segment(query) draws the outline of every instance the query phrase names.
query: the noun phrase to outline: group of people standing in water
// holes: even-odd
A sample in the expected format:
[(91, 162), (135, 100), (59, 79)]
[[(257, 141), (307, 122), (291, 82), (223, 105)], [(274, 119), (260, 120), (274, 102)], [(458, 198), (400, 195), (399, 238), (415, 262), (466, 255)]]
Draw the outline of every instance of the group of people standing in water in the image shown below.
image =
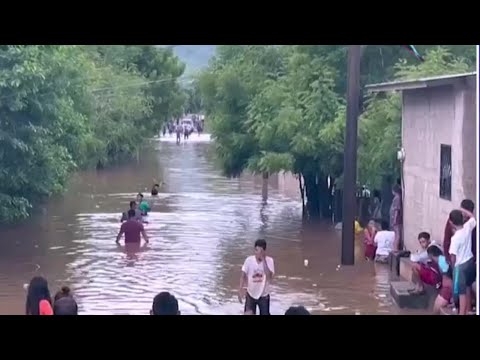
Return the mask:
[[(144, 198), (143, 193), (138, 193), (135, 201), (130, 202), (128, 211), (123, 213), (120, 221), (122, 224), (116, 239), (116, 243), (119, 243), (123, 235), (125, 236), (125, 244), (140, 244), (142, 236), (146, 244), (149, 243), (149, 239), (143, 224), (148, 223), (147, 218), (148, 214), (151, 210), (149, 203)], [(160, 184), (156, 183), (152, 186), (151, 195), (153, 196), (157, 196), (159, 192)]]
[[(267, 244), (265, 240), (260, 239), (255, 242), (253, 255), (248, 257), (242, 266), (238, 299), (240, 303), (244, 303), (244, 315), (255, 315), (259, 311), (260, 315), (270, 315), (270, 297), (269, 288), (275, 273), (273, 258), (266, 254)], [(78, 306), (69, 288), (65, 286), (60, 289), (52, 300), (50, 293), (47, 280), (39, 276), (33, 278), (28, 286), (28, 291), (26, 303), (26, 315), (78, 315)], [(120, 230), (115, 241), (118, 245), (124, 235), (126, 247), (130, 245), (140, 245), (142, 237), (147, 245), (150, 240), (145, 230), (144, 224), (148, 223), (146, 219), (152, 207), (145, 199), (142, 193), (138, 193), (135, 200), (130, 201), (129, 211), (122, 213)], [(178, 302), (174, 295), (167, 292), (162, 292), (154, 297), (150, 315), (180, 315)], [(301, 306), (289, 308), (284, 315), (309, 315), (308, 310)], [(159, 195), (160, 184), (156, 183), (151, 188), (151, 196)]]
[(185, 121), (181, 121), (178, 118), (176, 121), (172, 121), (167, 124), (163, 126), (162, 131), (163, 136), (165, 136), (168, 130), (170, 137), (174, 132), (176, 135), (176, 140), (178, 145), (181, 141), (182, 135), (184, 140), (188, 140), (189, 136), (196, 130), (199, 136), (204, 130), (204, 119), (202, 119), (196, 115), (192, 115), (191, 119), (186, 119)]

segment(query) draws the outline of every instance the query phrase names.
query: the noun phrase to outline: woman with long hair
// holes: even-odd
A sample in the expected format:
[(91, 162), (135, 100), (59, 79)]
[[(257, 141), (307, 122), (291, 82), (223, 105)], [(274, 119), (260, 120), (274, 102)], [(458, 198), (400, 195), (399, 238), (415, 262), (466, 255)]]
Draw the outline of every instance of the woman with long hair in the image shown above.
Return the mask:
[(26, 302), (26, 315), (53, 315), (52, 302), (47, 280), (44, 278), (39, 276), (31, 279), (28, 289), (27, 297)]

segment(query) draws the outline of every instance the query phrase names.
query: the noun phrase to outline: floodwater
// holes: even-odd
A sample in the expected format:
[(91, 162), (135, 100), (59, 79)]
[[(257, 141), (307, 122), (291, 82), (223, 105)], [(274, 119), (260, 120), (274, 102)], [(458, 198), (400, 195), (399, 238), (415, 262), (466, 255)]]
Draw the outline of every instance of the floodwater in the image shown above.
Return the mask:
[[(276, 276), (272, 289), (271, 314), (282, 314), (290, 305), (304, 305), (315, 314), (400, 314), (389, 298), (388, 269), (363, 261), (360, 241), (357, 247), (357, 266), (340, 268), (340, 234), (327, 225), (303, 224), (301, 214), (301, 203), (296, 194), (296, 181), (280, 187), (278, 179), (270, 179), (268, 202), (262, 203), (262, 179), (246, 176), (239, 179), (225, 179), (215, 167), (212, 146), (207, 135), (193, 135), (187, 142), (177, 146), (173, 137), (154, 140), (135, 163), (107, 170), (83, 172), (74, 177), (66, 194), (50, 201), (41, 212), (26, 223), (12, 228), (0, 230), (0, 314), (24, 314), (25, 284), (35, 275), (47, 276), (53, 294), (62, 284), (73, 288), (82, 314), (148, 314), (154, 295), (161, 291), (170, 291), (177, 297), (182, 314), (242, 314), (242, 308), (237, 299), (241, 265), (246, 257), (252, 253), (254, 240), (261, 237), (267, 239), (269, 255), (275, 259)], [(129, 249), (115, 244), (121, 212), (126, 210), (138, 191), (143, 191), (153, 210), (145, 226), (152, 242), (146, 247)], [(152, 198), (148, 191), (155, 179), (165, 182), (158, 197)]]

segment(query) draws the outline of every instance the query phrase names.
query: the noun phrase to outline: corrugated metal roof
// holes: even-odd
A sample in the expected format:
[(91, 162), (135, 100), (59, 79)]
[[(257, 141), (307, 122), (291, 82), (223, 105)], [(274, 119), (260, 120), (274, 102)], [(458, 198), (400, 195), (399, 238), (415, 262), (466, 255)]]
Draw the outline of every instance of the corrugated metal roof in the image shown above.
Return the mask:
[(416, 89), (448, 85), (458, 81), (461, 81), (463, 78), (474, 77), (478, 74), (475, 71), (470, 73), (447, 75), (432, 77), (410, 80), (406, 80), (390, 82), (375, 84), (371, 84), (366, 86), (367, 91), (372, 92), (380, 92), (399, 91)]

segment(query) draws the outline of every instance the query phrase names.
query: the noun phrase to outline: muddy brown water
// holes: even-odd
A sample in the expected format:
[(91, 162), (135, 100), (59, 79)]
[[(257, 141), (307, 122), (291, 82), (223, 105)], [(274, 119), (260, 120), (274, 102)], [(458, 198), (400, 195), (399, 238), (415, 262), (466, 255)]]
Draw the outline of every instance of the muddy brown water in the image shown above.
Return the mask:
[[(241, 266), (246, 256), (251, 255), (255, 238), (267, 238), (269, 254), (275, 259), (276, 276), (272, 289), (272, 314), (282, 314), (291, 305), (304, 305), (315, 314), (402, 314), (389, 300), (388, 269), (362, 260), (361, 242), (356, 243), (357, 263), (354, 267), (340, 267), (340, 234), (326, 224), (303, 224), (301, 216), (301, 206), (294, 181), (280, 184), (275, 178), (270, 179), (268, 203), (262, 203), (262, 179), (246, 176), (239, 179), (225, 179), (215, 167), (212, 147), (207, 135), (195, 136), (177, 147), (173, 138), (156, 139), (143, 153), (138, 162), (108, 170), (83, 172), (74, 176), (66, 194), (50, 201), (40, 213), (22, 225), (0, 230), (0, 314), (24, 314), (25, 286), (34, 275), (47, 276), (53, 294), (62, 285), (69, 285), (73, 289), (82, 314), (148, 314), (154, 295), (161, 291), (170, 291), (177, 297), (183, 314), (242, 314), (242, 307), (236, 298)], [(153, 208), (146, 227), (152, 243), (147, 247), (129, 249), (115, 244), (121, 213), (141, 189)], [(158, 197), (152, 198), (148, 192), (154, 178), (165, 182)], [(308, 259), (308, 267), (304, 266), (304, 259)]]

